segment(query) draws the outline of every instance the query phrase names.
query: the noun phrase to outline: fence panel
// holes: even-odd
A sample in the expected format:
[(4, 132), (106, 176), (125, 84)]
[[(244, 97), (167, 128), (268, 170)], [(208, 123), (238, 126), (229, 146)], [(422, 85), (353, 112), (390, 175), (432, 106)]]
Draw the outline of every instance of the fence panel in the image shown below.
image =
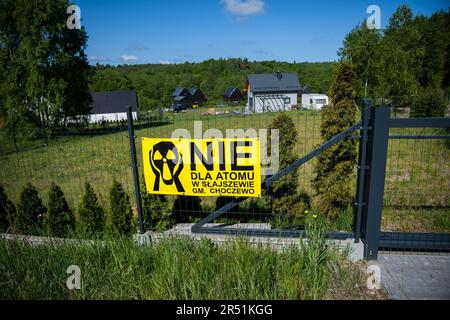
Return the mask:
[(392, 119), (391, 124), (386, 175), (385, 184), (386, 182), (383, 215), (381, 228), (382, 234), (382, 247), (386, 249), (394, 249), (422, 251), (443, 250), (450, 249), (450, 140), (446, 128), (450, 124), (450, 119), (440, 118), (434, 119)]
[[(142, 147), (141, 139), (145, 137), (158, 138), (170, 138), (176, 130), (186, 129), (192, 138), (201, 138), (212, 129), (217, 129), (226, 137), (230, 130), (241, 130), (245, 131), (254, 129), (259, 134), (259, 129), (270, 129), (279, 112), (271, 112), (251, 114), (246, 113), (243, 106), (222, 106), (213, 108), (206, 107), (195, 109), (189, 109), (185, 112), (176, 113), (168, 112), (154, 116), (155, 126), (143, 128), (136, 123), (135, 131), (137, 146), (138, 162), (142, 161), (141, 157)], [(299, 214), (300, 218), (294, 223), (275, 224), (271, 196), (264, 195), (258, 199), (246, 199), (232, 209), (214, 219), (209, 223), (222, 226), (224, 231), (232, 227), (257, 230), (279, 229), (290, 230), (304, 230), (305, 209)], [(201, 197), (167, 196), (168, 205), (176, 223), (196, 223), (234, 199), (227, 197)], [(295, 156), (298, 159), (312, 151), (323, 142), (320, 132), (322, 111), (318, 110), (293, 110), (285, 113), (293, 120), (297, 134), (297, 139), (294, 149)], [(311, 182), (316, 176), (314, 169), (317, 159), (313, 158), (297, 169), (298, 191), (301, 195), (299, 201), (309, 201), (314, 205), (317, 200)], [(353, 232), (353, 207), (350, 206), (339, 219), (333, 220), (332, 230)], [(356, 157), (353, 173), (352, 194), (356, 194)], [(261, 139), (271, 139), (266, 136), (260, 136)], [(357, 139), (354, 139), (355, 146), (357, 150)], [(146, 194), (145, 187), (141, 193)]]
[(89, 182), (97, 194), (102, 205), (107, 208), (109, 203), (108, 194), (114, 179), (122, 184), (132, 200), (133, 182), (130, 164), (130, 150), (126, 123), (95, 125), (85, 128), (74, 128), (62, 130), (53, 130), (51, 134), (45, 130), (33, 130), (31, 137), (17, 137), (17, 151), (10, 135), (9, 137), (4, 130), (0, 132), (3, 140), (11, 142), (2, 146), (0, 157), (0, 183), (10, 198), (17, 203), (21, 191), (26, 183), (31, 183), (36, 187), (45, 204), (48, 200), (47, 193), (52, 182), (58, 184), (62, 189), (74, 213), (83, 195), (85, 182)]

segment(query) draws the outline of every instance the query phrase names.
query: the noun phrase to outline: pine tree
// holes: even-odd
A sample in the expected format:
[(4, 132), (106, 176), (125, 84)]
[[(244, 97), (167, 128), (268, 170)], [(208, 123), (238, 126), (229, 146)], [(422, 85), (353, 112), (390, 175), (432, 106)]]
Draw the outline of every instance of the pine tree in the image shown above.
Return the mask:
[[(272, 207), (272, 211), (275, 216), (274, 226), (278, 228), (282, 228), (294, 223), (299, 223), (303, 218), (304, 211), (309, 208), (309, 200), (305, 201), (304, 192), (301, 197), (298, 190), (298, 171), (295, 170), (273, 183), (266, 193), (271, 197)], [(284, 113), (280, 113), (273, 121), (270, 127), (271, 131), (275, 129), (279, 130), (279, 168), (281, 171), (297, 160), (297, 156), (294, 151), (295, 146), (297, 142), (297, 130), (291, 117)]]
[[(315, 166), (316, 177), (312, 182), (314, 188), (319, 198), (319, 206), (322, 211), (330, 217), (335, 217), (343, 209), (344, 209), (352, 203), (353, 197), (352, 182), (351, 178), (356, 164), (356, 151), (355, 142), (349, 138), (334, 145), (319, 156)], [(350, 127), (355, 122), (357, 109), (354, 103), (354, 92), (356, 77), (351, 65), (343, 60), (339, 65), (336, 74), (335, 80), (330, 92), (331, 104), (324, 107), (323, 110), (321, 126), (321, 135), (324, 142), (328, 140), (335, 135)]]
[(46, 225), (50, 234), (53, 236), (62, 237), (66, 236), (69, 232), (74, 230), (75, 226), (75, 218), (66, 200), (63, 192), (59, 186), (54, 183), (52, 183), (50, 187), (49, 194), (48, 210), (46, 218)]
[(175, 220), (168, 203), (167, 197), (163, 195), (146, 194), (142, 196), (142, 207), (144, 220), (146, 223), (146, 230), (166, 230), (170, 228), (175, 224)]
[(37, 189), (29, 183), (25, 185), (25, 186), (20, 195), (17, 211), (16, 217), (14, 221), (14, 227), (16, 232), (18, 233), (30, 235), (39, 235), (42, 231), (43, 223), (45, 215), (47, 210), (38, 194)]
[(109, 213), (108, 222), (109, 229), (112, 234), (119, 235), (130, 235), (132, 231), (132, 220), (133, 216), (130, 204), (130, 199), (124, 190), (121, 184), (114, 180), (110, 193), (109, 197), (110, 205)]
[(92, 187), (89, 183), (85, 183), (85, 192), (81, 201), (78, 208), (79, 220), (78, 227), (80, 232), (87, 237), (92, 237), (101, 234), (104, 230), (106, 215), (104, 210), (101, 206), (95, 193)]
[(16, 209), (14, 205), (8, 198), (4, 191), (3, 187), (0, 184), (0, 232), (9, 232), (12, 228), (13, 224), (13, 220), (15, 216), (16, 212)]

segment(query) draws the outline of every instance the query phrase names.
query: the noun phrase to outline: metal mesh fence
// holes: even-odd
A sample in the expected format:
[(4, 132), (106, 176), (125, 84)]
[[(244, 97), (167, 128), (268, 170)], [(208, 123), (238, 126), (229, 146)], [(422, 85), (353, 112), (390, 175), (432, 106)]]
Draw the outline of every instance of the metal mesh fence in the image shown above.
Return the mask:
[[(385, 184), (385, 193), (382, 226), (382, 231), (423, 232), (450, 232), (450, 147), (448, 139), (421, 138), (429, 136), (445, 136), (446, 132), (442, 129), (424, 128), (403, 128), (401, 129), (390, 129), (390, 135)], [(413, 138), (404, 138), (408, 136)]]
[(101, 204), (106, 208), (108, 204), (108, 194), (114, 180), (119, 181), (131, 197), (133, 185), (130, 164), (129, 144), (126, 128), (126, 122), (106, 125), (98, 125), (85, 128), (73, 128), (69, 130), (53, 130), (51, 134), (43, 130), (35, 130), (29, 137), (16, 136), (16, 142), (2, 130), (2, 140), (10, 143), (2, 144), (0, 155), (0, 182), (11, 199), (17, 203), (21, 191), (26, 183), (32, 183), (37, 189), (45, 204), (48, 199), (47, 193), (52, 181), (61, 187), (71, 208), (75, 211), (84, 193), (84, 186), (87, 181), (91, 184), (98, 196)]
[[(169, 112), (164, 114), (165, 125), (141, 128), (138, 123), (135, 130), (138, 157), (141, 157), (141, 138), (145, 137), (170, 138), (175, 130), (186, 129), (190, 134), (192, 138), (199, 138), (210, 129), (218, 129), (226, 138), (227, 130), (234, 129), (241, 129), (245, 131), (251, 129), (259, 130), (271, 128), (272, 123), (279, 114), (278, 112), (247, 114), (242, 106), (222, 106), (224, 107), (189, 109), (185, 112), (175, 113)], [(225, 227), (235, 227), (253, 229), (274, 229), (272, 207), (270, 195), (259, 198), (249, 198), (243, 201), (237, 206), (212, 221), (213, 225), (219, 225)], [(168, 201), (176, 223), (194, 223), (205, 217), (234, 199), (230, 197), (202, 197), (168, 196)], [(297, 159), (312, 151), (323, 142), (320, 132), (322, 114), (321, 110), (293, 110), (285, 113), (293, 120), (297, 134), (297, 141), (293, 149)], [(314, 158), (298, 168), (298, 192), (309, 198), (313, 206), (317, 199), (311, 181), (315, 178), (314, 165), (318, 159)], [(345, 212), (345, 217), (334, 223), (333, 228), (351, 232), (353, 227), (353, 212), (351, 208)], [(353, 195), (356, 191), (356, 164), (353, 172), (354, 178), (352, 183)], [(304, 229), (302, 223), (298, 225), (291, 225), (287, 228), (298, 229)], [(357, 149), (357, 140), (354, 140), (356, 151)], [(145, 188), (141, 191), (145, 193)]]
[[(121, 183), (130, 197), (134, 209), (136, 208), (132, 172), (130, 165), (130, 148), (126, 121), (118, 121), (111, 123), (101, 123), (78, 128), (74, 127), (49, 133), (43, 130), (35, 130), (26, 135), (8, 136), (4, 130), (0, 132), (1, 145), (0, 154), (0, 183), (10, 198), (17, 203), (21, 190), (27, 182), (32, 183), (38, 190), (42, 199), (47, 202), (49, 186), (53, 182), (61, 187), (71, 207), (75, 213), (83, 194), (85, 182), (89, 182), (99, 197), (100, 203), (107, 209), (109, 205), (108, 195), (114, 179)], [(175, 113), (158, 111), (141, 113), (140, 117), (134, 123), (140, 180), (143, 186), (142, 146), (141, 137), (170, 138), (176, 129), (185, 129), (195, 138), (213, 128), (221, 131), (225, 138), (228, 129), (257, 130), (271, 128), (272, 123), (279, 113), (275, 112), (254, 114), (246, 114), (243, 106), (225, 106), (221, 107), (189, 109), (185, 112)], [(260, 198), (249, 198), (212, 222), (224, 226), (231, 225), (255, 229), (274, 229), (272, 206), (270, 195)], [(174, 223), (195, 223), (229, 202), (233, 198), (227, 197), (183, 197), (167, 196), (168, 204)], [(321, 110), (293, 110), (285, 113), (293, 120), (297, 134), (297, 141), (294, 148), (296, 159), (304, 156), (323, 142), (320, 132), (322, 114)], [(314, 158), (297, 169), (298, 177), (298, 192), (308, 199), (314, 208), (317, 198), (310, 182), (316, 175), (313, 168), (318, 159)], [(352, 231), (353, 217), (353, 210), (346, 210), (345, 217), (334, 223), (335, 230)], [(303, 229), (303, 224), (287, 226), (292, 229)], [(356, 188), (356, 165), (354, 175), (352, 188)], [(145, 186), (141, 190), (142, 195), (146, 194)], [(147, 220), (146, 228), (152, 227)], [(157, 217), (161, 212), (155, 212)]]
[[(104, 207), (108, 208), (108, 194), (114, 179), (121, 183), (130, 197), (134, 209), (135, 205), (133, 180), (130, 162), (130, 148), (126, 121), (92, 125), (88, 127), (67, 129), (51, 133), (36, 130), (25, 136), (12, 136), (0, 131), (0, 183), (10, 198), (17, 203), (21, 189), (29, 182), (36, 186), (45, 203), (50, 184), (54, 182), (62, 188), (70, 205), (75, 211), (82, 196), (85, 182), (90, 182)], [(432, 139), (424, 137), (449, 135), (444, 129), (420, 128), (391, 128), (388, 150), (381, 231), (420, 233), (450, 233), (450, 146), (449, 139), (438, 138)], [(274, 120), (280, 114), (276, 112), (253, 114), (247, 114), (242, 106), (225, 106), (213, 108), (197, 108), (178, 113), (156, 111), (143, 113), (134, 125), (140, 178), (143, 187), (142, 145), (141, 137), (170, 138), (175, 130), (186, 129), (193, 138), (200, 138), (210, 129), (218, 129), (226, 137), (228, 129), (257, 130), (270, 129)], [(215, 225), (253, 229), (270, 229), (279, 228), (274, 224), (273, 205), (270, 195), (259, 198), (250, 198), (243, 201), (237, 206), (212, 221)], [(227, 197), (203, 197), (167, 196), (167, 207), (174, 223), (195, 223), (227, 204), (233, 198)], [(297, 134), (297, 141), (294, 148), (296, 159), (300, 158), (312, 151), (323, 142), (321, 132), (322, 110), (293, 110), (285, 113), (293, 120)], [(314, 168), (318, 158), (314, 158), (298, 168), (298, 192), (304, 194), (314, 211), (318, 200), (311, 182), (316, 176)], [(330, 221), (332, 230), (353, 232), (354, 208), (350, 207)], [(352, 194), (356, 195), (357, 167), (355, 162), (351, 180)], [(299, 223), (282, 227), (286, 229), (302, 230), (303, 224)], [(161, 215), (162, 208), (153, 206), (151, 215)], [(353, 139), (357, 151), (359, 139)], [(155, 227), (147, 220), (146, 228)], [(140, 191), (144, 196), (146, 191), (144, 186)], [(167, 229), (173, 224), (163, 225)]]

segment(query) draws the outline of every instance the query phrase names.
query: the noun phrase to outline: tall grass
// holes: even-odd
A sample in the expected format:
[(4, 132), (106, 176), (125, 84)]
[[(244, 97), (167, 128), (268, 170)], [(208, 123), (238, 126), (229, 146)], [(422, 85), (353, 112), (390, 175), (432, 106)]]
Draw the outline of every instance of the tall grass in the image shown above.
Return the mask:
[[(220, 246), (215, 245), (209, 240), (195, 241), (182, 238), (165, 239), (152, 246), (137, 246), (131, 239), (117, 239), (87, 244), (37, 245), (33, 246), (16, 241), (0, 241), (0, 298), (5, 299), (318, 299), (341, 298), (364, 298), (371, 297), (364, 289), (355, 290), (355, 286), (363, 289), (364, 276), (360, 269), (348, 263), (344, 257), (326, 247), (317, 247), (317, 243), (306, 244), (302, 249), (293, 247), (280, 252), (272, 249), (252, 246), (243, 240), (233, 241)], [(81, 270), (82, 285), (80, 290), (67, 290), (66, 283), (68, 276), (66, 270), (69, 265), (78, 265)]]

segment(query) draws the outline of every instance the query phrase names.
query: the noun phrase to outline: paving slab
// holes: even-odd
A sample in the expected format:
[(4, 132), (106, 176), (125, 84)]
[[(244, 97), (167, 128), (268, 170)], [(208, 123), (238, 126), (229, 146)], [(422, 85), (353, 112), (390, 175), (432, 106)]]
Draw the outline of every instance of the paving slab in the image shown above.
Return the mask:
[(376, 263), (381, 269), (381, 282), (388, 292), (391, 299), (399, 299), (403, 300), (410, 299), (417, 299), (426, 300), (430, 299), (437, 300), (450, 300), (450, 255), (427, 255), (405, 254), (382, 254), (378, 254), (378, 259)]

